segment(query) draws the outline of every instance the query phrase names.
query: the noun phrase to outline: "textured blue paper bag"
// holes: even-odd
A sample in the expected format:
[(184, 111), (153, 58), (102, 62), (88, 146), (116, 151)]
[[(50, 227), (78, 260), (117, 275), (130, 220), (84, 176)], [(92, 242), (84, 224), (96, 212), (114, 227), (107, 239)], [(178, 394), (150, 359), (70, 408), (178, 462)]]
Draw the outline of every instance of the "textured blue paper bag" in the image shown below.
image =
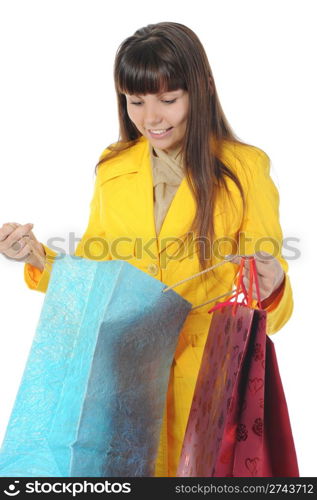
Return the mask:
[(94, 261), (65, 255), (54, 262), (50, 281), (29, 356), (0, 452), (0, 477), (125, 477), (153, 475), (166, 396), (169, 372), (180, 331), (192, 305), (172, 290), (163, 293), (164, 284), (124, 261)]

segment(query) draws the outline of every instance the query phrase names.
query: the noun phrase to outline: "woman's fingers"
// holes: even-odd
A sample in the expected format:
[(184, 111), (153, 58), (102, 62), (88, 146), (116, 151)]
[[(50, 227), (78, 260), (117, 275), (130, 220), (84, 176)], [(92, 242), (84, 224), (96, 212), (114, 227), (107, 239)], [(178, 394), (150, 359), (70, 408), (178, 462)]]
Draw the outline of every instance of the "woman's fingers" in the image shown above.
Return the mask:
[[(273, 290), (271, 284), (269, 280), (261, 280), (260, 278), (259, 283), (260, 300), (263, 300), (269, 296), (270, 296)], [(248, 293), (249, 293), (249, 291), (250, 281), (248, 277), (244, 276), (243, 278), (243, 282)], [(258, 298), (255, 284), (253, 281), (252, 288), (252, 298), (258, 300)]]
[(15, 230), (15, 226), (13, 224), (9, 223), (4, 223), (0, 229), (0, 244)]
[(18, 241), (16, 241), (12, 246), (11, 244), (11, 249), (15, 251), (15, 252), (19, 252), (22, 248), (24, 248), (27, 243), (28, 239), (28, 236), (24, 236)]
[(254, 257), (257, 271), (259, 275), (265, 275), (267, 272), (268, 268), (272, 263), (274, 259), (274, 257), (270, 254), (263, 252), (258, 252), (258, 253), (242, 256), (237, 255), (230, 261), (238, 265), (240, 265), (242, 257), (245, 257), (244, 266), (245, 271), (249, 271), (250, 267), (250, 257)]
[(22, 225), (14, 222), (10, 222), (3, 225), (0, 229), (0, 252), (7, 258), (11, 260), (22, 261), (37, 267), (41, 270), (45, 269), (46, 261), (46, 255), (42, 244), (38, 242), (31, 230), (34, 225), (29, 223)]
[(7, 238), (6, 243), (10, 246), (12, 246), (15, 242), (19, 240), (30, 232), (33, 227), (33, 224), (27, 223), (29, 224), (22, 225), (17, 227)]
[[(272, 255), (266, 252), (257, 252), (253, 254), (259, 285), (260, 296), (260, 300), (263, 300), (271, 295), (280, 285), (283, 281), (285, 274), (279, 261)], [(248, 292), (249, 291), (250, 275), (250, 259), (247, 258), (253, 256), (251, 255), (246, 255), (245, 258), (243, 272), (243, 282)], [(238, 255), (231, 259), (230, 257), (230, 261), (238, 265), (240, 265), (243, 256)], [(253, 283), (252, 290), (252, 298), (258, 299), (256, 291), (255, 283)]]
[(11, 258), (16, 258), (19, 252), (25, 247), (26, 241), (31, 239), (29, 234), (34, 224), (19, 225), (15, 223), (5, 223), (0, 230), (0, 252), (7, 256)]
[(33, 252), (33, 248), (30, 240), (26, 241), (25, 242), (25, 243), (21, 245), (21, 249), (15, 254), (15, 259), (18, 260), (23, 260)]

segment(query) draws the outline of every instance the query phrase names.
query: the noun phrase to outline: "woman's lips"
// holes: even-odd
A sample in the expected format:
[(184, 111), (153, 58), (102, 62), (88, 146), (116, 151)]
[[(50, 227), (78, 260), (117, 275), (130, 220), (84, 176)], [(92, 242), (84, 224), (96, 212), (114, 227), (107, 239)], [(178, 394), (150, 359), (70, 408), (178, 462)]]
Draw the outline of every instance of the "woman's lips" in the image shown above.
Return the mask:
[(150, 131), (152, 130), (148, 130), (148, 132), (152, 138), (157, 139), (165, 138), (168, 134), (169, 135), (173, 127), (169, 127), (165, 132), (161, 133), (154, 133)]

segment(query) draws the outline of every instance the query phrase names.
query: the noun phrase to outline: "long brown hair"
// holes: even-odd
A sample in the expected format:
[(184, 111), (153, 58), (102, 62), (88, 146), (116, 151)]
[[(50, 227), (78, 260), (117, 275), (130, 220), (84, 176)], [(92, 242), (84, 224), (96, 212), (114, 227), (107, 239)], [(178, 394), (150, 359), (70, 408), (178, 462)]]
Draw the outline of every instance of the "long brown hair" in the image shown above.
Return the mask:
[[(230, 178), (238, 187), (245, 207), (243, 190), (239, 179), (220, 159), (220, 148), (223, 140), (242, 143), (233, 132), (223, 112), (217, 93), (214, 80), (208, 59), (202, 44), (195, 33), (184, 25), (173, 22), (161, 22), (138, 29), (132, 36), (125, 39), (119, 47), (115, 58), (114, 71), (115, 88), (117, 95), (120, 131), (118, 143), (109, 146), (110, 153), (98, 163), (96, 167), (137, 142), (141, 134), (129, 117), (124, 93), (142, 95), (182, 89), (188, 92), (189, 106), (186, 129), (181, 150), (185, 173), (196, 202), (196, 214), (192, 224), (191, 230), (197, 237), (199, 261), (202, 269), (207, 268), (206, 250), (205, 243), (212, 244), (214, 236), (213, 209), (218, 190), (221, 186), (228, 192), (226, 178)], [(214, 143), (215, 147), (211, 147), (211, 137)]]

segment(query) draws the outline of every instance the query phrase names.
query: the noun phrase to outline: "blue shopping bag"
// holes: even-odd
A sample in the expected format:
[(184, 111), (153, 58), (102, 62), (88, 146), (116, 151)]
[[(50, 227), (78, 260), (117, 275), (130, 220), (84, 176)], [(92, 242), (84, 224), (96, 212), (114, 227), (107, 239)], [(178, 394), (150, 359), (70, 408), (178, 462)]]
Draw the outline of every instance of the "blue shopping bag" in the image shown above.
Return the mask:
[(166, 397), (169, 374), (180, 331), (192, 305), (171, 289), (164, 292), (165, 285), (125, 261), (94, 261), (66, 255), (55, 260), (36, 332), (0, 452), (0, 477), (116, 477), (153, 476)]

